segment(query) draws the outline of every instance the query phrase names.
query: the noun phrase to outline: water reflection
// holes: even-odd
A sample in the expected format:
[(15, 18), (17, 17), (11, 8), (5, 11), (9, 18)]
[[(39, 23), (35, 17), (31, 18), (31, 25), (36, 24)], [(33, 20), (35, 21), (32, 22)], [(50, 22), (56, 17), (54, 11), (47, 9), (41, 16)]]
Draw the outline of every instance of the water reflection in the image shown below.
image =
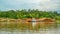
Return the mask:
[[(4, 27), (0, 28), (0, 34), (59, 34), (60, 33), (60, 28), (55, 28), (55, 26), (53, 26), (53, 28), (46, 28), (44, 27), (44, 28), (39, 28), (38, 31), (35, 30), (29, 30), (29, 26), (30, 28), (33, 26), (31, 25), (32, 23), (19, 23), (18, 25), (17, 23), (11, 23), (11, 24), (7, 24), (6, 22), (5, 25), (3, 24)], [(28, 28), (25, 29), (24, 30), (19, 28), (20, 26), (21, 28), (25, 28), (28, 25)], [(58, 24), (58, 27), (60, 27), (60, 24)], [(40, 24), (38, 23), (40, 27)], [(34, 27), (34, 29), (37, 27)], [(22, 24), (23, 26), (21, 26)], [(43, 25), (41, 25), (42, 27)], [(48, 25), (45, 25), (48, 26)], [(55, 25), (56, 25), (56, 24)], [(10, 26), (11, 26), (11, 27)], [(30, 26), (31, 26), (31, 27)], [(11, 28), (12, 27), (12, 28)]]
[(28, 30), (23, 31), (17, 30), (10, 31), (4, 30), (5, 31), (0, 30), (0, 34), (60, 34), (56, 32), (58, 31), (55, 29), (45, 29), (47, 30), (41, 29), (40, 31), (36, 31)]

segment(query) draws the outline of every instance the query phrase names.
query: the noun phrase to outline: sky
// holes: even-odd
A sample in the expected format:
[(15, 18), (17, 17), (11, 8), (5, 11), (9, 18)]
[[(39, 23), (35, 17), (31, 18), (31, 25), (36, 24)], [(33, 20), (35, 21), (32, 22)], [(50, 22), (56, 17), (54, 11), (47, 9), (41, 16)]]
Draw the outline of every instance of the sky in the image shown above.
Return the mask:
[(48, 11), (60, 11), (60, 0), (0, 0), (0, 10), (14, 10), (27, 9), (36, 9)]

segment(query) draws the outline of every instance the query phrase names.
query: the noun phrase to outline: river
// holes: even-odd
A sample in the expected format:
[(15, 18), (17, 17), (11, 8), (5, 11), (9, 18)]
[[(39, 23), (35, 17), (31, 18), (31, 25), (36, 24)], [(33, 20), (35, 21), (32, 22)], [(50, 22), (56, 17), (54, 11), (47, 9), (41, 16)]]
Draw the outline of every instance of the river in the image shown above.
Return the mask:
[(16, 31), (18, 30), (10, 31), (5, 31), (7, 30), (3, 31), (0, 31), (0, 34), (60, 34), (59, 31), (59, 30), (52, 29), (50, 30), (46, 30), (34, 31), (28, 31), (30, 30), (23, 31), (18, 31), (20, 30)]
[(53, 29), (55, 28), (47, 29), (41, 29), (38, 31), (26, 30), (23, 31), (16, 29), (13, 30), (12, 28), (12, 32), (10, 29), (6, 28), (0, 29), (0, 34), (60, 34), (60, 23), (59, 25), (58, 23), (57, 28)]
[(0, 34), (60, 34), (60, 28), (56, 28), (58, 29), (40, 29), (39, 31), (35, 31), (29, 30), (21, 31), (17, 29), (16, 29), (12, 31), (11, 31), (7, 29), (2, 29), (0, 30)]

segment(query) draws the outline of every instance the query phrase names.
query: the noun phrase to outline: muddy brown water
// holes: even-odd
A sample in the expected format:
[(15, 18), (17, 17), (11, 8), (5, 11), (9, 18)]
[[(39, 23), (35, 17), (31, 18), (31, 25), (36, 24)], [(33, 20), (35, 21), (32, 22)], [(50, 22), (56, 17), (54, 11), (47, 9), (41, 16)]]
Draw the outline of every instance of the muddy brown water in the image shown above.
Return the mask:
[(57, 28), (43, 29), (44, 28), (42, 28), (37, 31), (36, 30), (32, 31), (34, 30), (29, 30), (27, 29), (23, 31), (18, 29), (12, 29), (12, 30), (8, 28), (1, 28), (0, 30), (0, 34), (60, 34), (60, 24), (57, 24)]

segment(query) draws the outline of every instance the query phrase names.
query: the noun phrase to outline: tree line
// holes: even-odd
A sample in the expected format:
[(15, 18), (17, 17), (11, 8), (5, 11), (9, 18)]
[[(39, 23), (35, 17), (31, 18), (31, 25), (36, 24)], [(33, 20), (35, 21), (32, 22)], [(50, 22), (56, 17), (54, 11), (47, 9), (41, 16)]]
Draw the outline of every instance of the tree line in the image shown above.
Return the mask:
[(29, 9), (28, 10), (22, 9), (24, 10), (19, 10), (13, 11), (15, 10), (4, 11), (0, 11), (0, 18), (12, 18), (17, 19), (21, 18), (19, 19), (26, 18), (44, 18), (42, 17), (50, 18), (54, 18), (60, 20), (60, 13), (57, 13), (57, 11), (41, 11), (37, 9), (34, 10), (33, 8), (33, 10)]

